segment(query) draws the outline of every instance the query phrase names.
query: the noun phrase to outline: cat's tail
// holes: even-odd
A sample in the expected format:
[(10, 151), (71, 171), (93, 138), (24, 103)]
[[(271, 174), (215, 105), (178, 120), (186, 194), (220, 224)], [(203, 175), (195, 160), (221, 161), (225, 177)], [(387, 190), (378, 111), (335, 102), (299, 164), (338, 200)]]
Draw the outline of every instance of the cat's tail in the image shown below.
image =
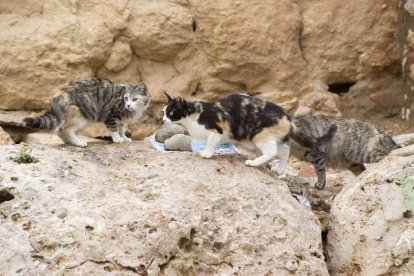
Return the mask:
[(382, 133), (380, 133), (380, 144), (390, 151), (400, 148), (400, 146), (394, 141), (392, 137), (386, 134)]
[(307, 147), (311, 147), (326, 143), (330, 141), (333, 137), (335, 134), (337, 130), (337, 126), (336, 124), (332, 124), (329, 128), (325, 134), (319, 137), (312, 137), (304, 134), (303, 132), (295, 130), (294, 126), (291, 130), (290, 136), (297, 142), (303, 146)]
[(62, 106), (63, 97), (59, 96), (52, 99), (51, 103), (51, 107), (49, 111), (38, 117), (28, 118), (23, 119), (24, 126), (40, 130), (53, 130), (60, 127), (64, 121), (64, 114)]

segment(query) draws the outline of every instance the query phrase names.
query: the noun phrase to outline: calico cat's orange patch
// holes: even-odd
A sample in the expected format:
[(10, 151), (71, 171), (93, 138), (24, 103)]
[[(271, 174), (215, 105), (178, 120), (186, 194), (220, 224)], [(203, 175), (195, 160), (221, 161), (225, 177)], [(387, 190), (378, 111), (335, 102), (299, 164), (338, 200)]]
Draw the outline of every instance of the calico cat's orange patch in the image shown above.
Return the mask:
[(265, 128), (251, 140), (255, 143), (265, 143), (272, 139), (275, 137), (283, 138), (283, 137), (287, 136), (290, 130), (290, 122), (287, 116), (286, 116), (279, 120), (278, 124), (267, 128)]

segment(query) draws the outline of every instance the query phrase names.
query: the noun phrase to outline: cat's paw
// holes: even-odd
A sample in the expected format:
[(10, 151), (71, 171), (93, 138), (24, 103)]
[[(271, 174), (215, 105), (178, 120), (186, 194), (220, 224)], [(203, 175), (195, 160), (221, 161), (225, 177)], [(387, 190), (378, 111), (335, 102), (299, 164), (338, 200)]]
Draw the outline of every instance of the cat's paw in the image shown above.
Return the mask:
[(126, 140), (124, 141), (127, 142), (132, 142), (132, 139), (127, 137), (126, 137), (122, 139)]
[(199, 154), (200, 154), (201, 157), (209, 159), (210, 158), (213, 156), (213, 153), (210, 152), (205, 150), (201, 150)]
[(325, 185), (325, 182), (320, 182), (322, 183), (318, 182), (315, 184), (315, 187), (320, 190), (324, 189)]
[(280, 167), (276, 167), (276, 168), (272, 170), (272, 171), (276, 173), (277, 175), (282, 176), (286, 170), (286, 168)]
[(125, 139), (121, 137), (113, 137), (112, 139), (114, 143), (124, 143), (125, 141)]
[(245, 163), (247, 166), (254, 166), (252, 167), (258, 166), (254, 160), (246, 160)]
[(73, 144), (73, 145), (84, 148), (87, 147), (87, 142), (83, 141), (78, 141), (74, 143)]

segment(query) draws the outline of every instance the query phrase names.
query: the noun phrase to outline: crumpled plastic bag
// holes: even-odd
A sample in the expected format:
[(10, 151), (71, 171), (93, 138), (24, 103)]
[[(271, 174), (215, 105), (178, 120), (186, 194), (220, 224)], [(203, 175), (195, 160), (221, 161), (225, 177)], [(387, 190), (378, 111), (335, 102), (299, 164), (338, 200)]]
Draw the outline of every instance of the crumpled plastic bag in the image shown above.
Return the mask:
[(311, 209), (311, 204), (310, 202), (305, 196), (294, 193), (292, 193), (292, 196), (295, 198), (303, 205), (307, 208), (311, 210), (312, 208)]

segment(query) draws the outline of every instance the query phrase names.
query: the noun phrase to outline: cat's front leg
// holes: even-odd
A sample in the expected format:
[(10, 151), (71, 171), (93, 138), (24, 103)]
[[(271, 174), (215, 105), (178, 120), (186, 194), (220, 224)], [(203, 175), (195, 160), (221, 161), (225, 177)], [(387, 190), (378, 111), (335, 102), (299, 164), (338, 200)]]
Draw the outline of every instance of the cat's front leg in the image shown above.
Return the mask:
[(113, 131), (115, 132), (111, 132), (111, 137), (114, 143), (123, 143), (125, 142), (124, 138), (121, 137), (118, 131)]
[(119, 133), (121, 137), (122, 138), (126, 141), (124, 142), (132, 142), (132, 139), (128, 138), (125, 134), (126, 129), (126, 125), (122, 123), (120, 123), (119, 128)]
[(119, 129), (119, 120), (116, 118), (112, 116), (109, 116), (104, 122), (109, 131), (110, 131), (111, 137), (114, 143), (124, 143), (125, 141), (126, 140), (122, 137), (121, 137)]
[(213, 155), (216, 147), (220, 142), (222, 139), (222, 135), (218, 133), (211, 132), (208, 137), (207, 142), (206, 148), (204, 150), (200, 151), (200, 156), (204, 158), (211, 158)]

